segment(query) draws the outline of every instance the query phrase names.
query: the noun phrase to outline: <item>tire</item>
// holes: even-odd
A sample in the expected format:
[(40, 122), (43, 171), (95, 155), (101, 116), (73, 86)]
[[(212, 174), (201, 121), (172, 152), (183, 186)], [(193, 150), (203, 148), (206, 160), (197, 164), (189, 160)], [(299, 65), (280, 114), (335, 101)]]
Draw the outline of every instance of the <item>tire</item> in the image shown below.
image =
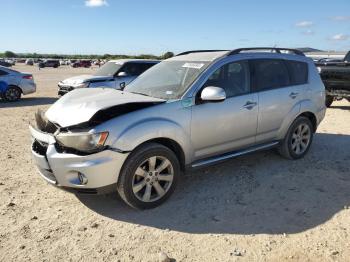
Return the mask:
[[(118, 193), (125, 202), (132, 207), (138, 209), (148, 209), (156, 207), (163, 203), (174, 191), (181, 173), (179, 161), (174, 152), (168, 148), (160, 144), (154, 143), (150, 143), (141, 146), (134, 151), (127, 159), (122, 168), (117, 185)], [(165, 167), (162, 170), (163, 163)], [(152, 168), (151, 162), (154, 163)]]
[(3, 95), (4, 99), (9, 102), (13, 102), (18, 101), (21, 97), (21, 91), (18, 87), (14, 86), (9, 86), (9, 87), (5, 92)]
[[(288, 159), (299, 159), (305, 156), (309, 150), (312, 143), (314, 131), (313, 133), (313, 127), (311, 122), (308, 118), (301, 116), (296, 119), (291, 125), (284, 139), (281, 143), (278, 149), (279, 153), (284, 157)], [(300, 130), (300, 134), (297, 133)], [(298, 147), (300, 151), (298, 153)], [(299, 130), (298, 128), (303, 128)]]
[(332, 104), (334, 100), (335, 99), (331, 96), (326, 96), (325, 103), (325, 104), (327, 108), (331, 107)]

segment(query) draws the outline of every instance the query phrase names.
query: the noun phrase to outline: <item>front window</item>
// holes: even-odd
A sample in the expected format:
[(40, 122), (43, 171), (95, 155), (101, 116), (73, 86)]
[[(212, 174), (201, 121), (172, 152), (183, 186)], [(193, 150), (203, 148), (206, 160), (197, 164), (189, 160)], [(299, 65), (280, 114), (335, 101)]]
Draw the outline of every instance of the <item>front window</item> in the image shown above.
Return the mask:
[(114, 62), (108, 62), (105, 64), (94, 73), (95, 76), (114, 76), (122, 66), (122, 63)]
[(179, 99), (204, 69), (208, 66), (210, 62), (204, 61), (197, 62), (195, 61), (164, 61), (148, 69), (124, 89), (128, 92), (142, 94), (167, 100), (172, 99)]
[(245, 94), (249, 92), (250, 81), (249, 78), (249, 65), (247, 61), (239, 61), (235, 62), (229, 63), (223, 66), (218, 69), (210, 76), (206, 82), (203, 87), (212, 86), (223, 88), (225, 91), (227, 99), (228, 98), (236, 96)]

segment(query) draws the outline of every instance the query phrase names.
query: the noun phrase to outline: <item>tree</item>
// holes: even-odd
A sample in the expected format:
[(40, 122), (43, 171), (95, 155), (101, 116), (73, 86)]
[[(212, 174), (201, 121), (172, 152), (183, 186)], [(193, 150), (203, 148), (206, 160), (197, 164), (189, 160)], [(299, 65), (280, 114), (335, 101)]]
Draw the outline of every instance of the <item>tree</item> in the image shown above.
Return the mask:
[(8, 58), (14, 58), (18, 56), (13, 52), (11, 51), (5, 51), (4, 56)]
[(174, 56), (174, 53), (173, 52), (169, 52), (169, 51), (165, 53), (161, 56), (162, 59), (166, 59), (170, 58)]

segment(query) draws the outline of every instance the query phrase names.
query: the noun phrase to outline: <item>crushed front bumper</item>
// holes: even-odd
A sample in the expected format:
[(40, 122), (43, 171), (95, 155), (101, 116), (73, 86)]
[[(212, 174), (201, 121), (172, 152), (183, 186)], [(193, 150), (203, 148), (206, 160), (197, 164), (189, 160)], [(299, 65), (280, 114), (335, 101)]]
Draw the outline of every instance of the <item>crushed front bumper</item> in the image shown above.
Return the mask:
[(105, 193), (107, 188), (116, 184), (118, 180), (119, 173), (123, 164), (129, 153), (121, 153), (110, 150), (105, 150), (94, 154), (84, 155), (78, 155), (58, 152), (56, 148), (54, 136), (50, 134), (41, 132), (30, 125), (30, 131), (33, 138), (33, 142), (31, 150), (33, 158), (41, 176), (48, 182), (53, 185), (72, 192), (81, 193)]

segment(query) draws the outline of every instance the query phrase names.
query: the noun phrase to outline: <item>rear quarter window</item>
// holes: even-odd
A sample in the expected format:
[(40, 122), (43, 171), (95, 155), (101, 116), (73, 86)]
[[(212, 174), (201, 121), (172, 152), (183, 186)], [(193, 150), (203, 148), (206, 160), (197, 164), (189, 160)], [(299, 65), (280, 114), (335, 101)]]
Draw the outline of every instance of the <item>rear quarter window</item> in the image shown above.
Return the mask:
[(288, 60), (286, 61), (285, 61), (289, 71), (290, 77), (291, 85), (299, 85), (306, 84), (308, 81), (308, 64), (304, 62), (294, 61)]
[(253, 91), (261, 91), (268, 90), (285, 87), (290, 85), (290, 78), (287, 66), (283, 60), (275, 59), (257, 59), (250, 62), (251, 66), (252, 78), (252, 87)]

